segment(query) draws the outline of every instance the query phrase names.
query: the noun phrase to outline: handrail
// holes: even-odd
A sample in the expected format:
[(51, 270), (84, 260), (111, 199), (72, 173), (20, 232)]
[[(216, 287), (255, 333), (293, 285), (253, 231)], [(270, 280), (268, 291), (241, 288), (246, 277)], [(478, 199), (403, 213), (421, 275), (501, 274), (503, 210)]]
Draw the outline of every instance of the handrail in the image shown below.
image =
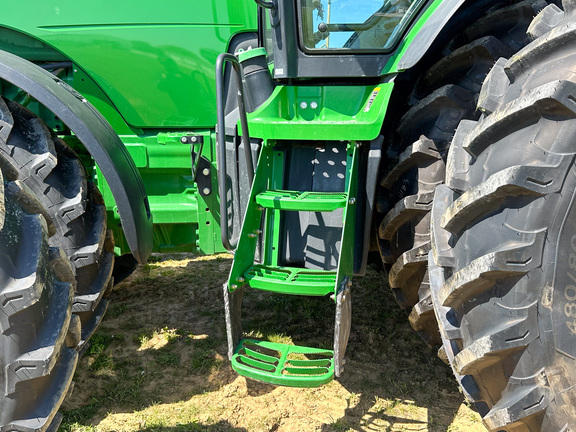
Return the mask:
[(261, 7), (267, 9), (272, 9), (276, 6), (275, 5), (274, 1), (256, 0), (254, 1)]
[(238, 60), (233, 54), (227, 53), (223, 53), (218, 56), (216, 63), (216, 82), (217, 104), (217, 167), (218, 187), (220, 199), (220, 219), (221, 239), (224, 247), (229, 251), (233, 251), (237, 245), (232, 245), (228, 236), (228, 219), (226, 195), (226, 176), (227, 178), (225, 139), (226, 135), (225, 126), (224, 85), (224, 67), (226, 62), (231, 63), (235, 72), (238, 89), (237, 96), (241, 127), (242, 139), (244, 142), (244, 152), (246, 160), (247, 173), (250, 185), (252, 184), (254, 175), (254, 168), (252, 159), (250, 138), (244, 100), (244, 92), (240, 64)]

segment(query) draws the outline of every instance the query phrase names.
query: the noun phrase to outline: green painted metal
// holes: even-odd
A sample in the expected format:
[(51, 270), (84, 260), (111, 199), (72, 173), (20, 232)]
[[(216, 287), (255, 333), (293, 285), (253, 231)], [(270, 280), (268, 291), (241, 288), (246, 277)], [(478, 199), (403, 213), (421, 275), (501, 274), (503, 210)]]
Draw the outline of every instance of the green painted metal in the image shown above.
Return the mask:
[(359, 155), (358, 149), (360, 144), (353, 141), (347, 144), (348, 155), (347, 156), (347, 162), (348, 172), (346, 178), (346, 188), (348, 200), (347, 204), (344, 210), (343, 221), (343, 227), (339, 260), (337, 274), (337, 284), (335, 287), (335, 295), (343, 280), (347, 277), (352, 280), (353, 272), (354, 250), (356, 222), (359, 166)]
[[(224, 251), (219, 239), (219, 223), (217, 190), (215, 174), (216, 168), (213, 144), (215, 140), (212, 130), (196, 130), (193, 135), (200, 136), (204, 138), (203, 156), (211, 162), (210, 180), (211, 184), (211, 193), (206, 196), (199, 193), (197, 185), (192, 181), (191, 164), (191, 143), (182, 144), (182, 138), (191, 134), (184, 132), (170, 132), (144, 136), (125, 135), (121, 137), (135, 162), (144, 181), (149, 198), (150, 206), (154, 219), (154, 252), (197, 252), (209, 254)], [(107, 206), (109, 226), (115, 236), (118, 254), (127, 252), (122, 233), (119, 216), (110, 189), (97, 168), (96, 176)]]
[(262, 341), (248, 340), (242, 340), (232, 359), (232, 368), (242, 375), (257, 380), (277, 385), (282, 385), (296, 387), (317, 387), (331, 381), (334, 376), (333, 351), (327, 350), (280, 344)]
[[(112, 0), (88, 1), (62, 0), (29, 0), (24, 8), (20, 2), (3, 3), (0, 26), (26, 34), (55, 49), (89, 75), (104, 92), (127, 123), (136, 128), (197, 127), (213, 127), (216, 121), (215, 110), (215, 80), (213, 68), (217, 55), (226, 50), (233, 34), (256, 29), (256, 6), (252, 0), (218, 1), (202, 2), (186, 0), (172, 0), (169, 5), (150, 0), (120, 2)], [(0, 45), (18, 52), (18, 45), (11, 47), (9, 40)]]
[[(344, 191), (339, 193), (331, 193), (279, 190), (274, 188), (282, 185), (284, 174), (284, 152), (282, 147), (293, 143), (265, 142), (259, 161), (238, 245), (228, 283), (229, 292), (244, 284), (252, 288), (283, 294), (315, 296), (325, 296), (331, 294), (336, 303), (338, 291), (345, 280), (351, 280), (353, 273), (353, 262), (359, 159), (359, 143), (349, 142), (346, 148), (346, 171)], [(333, 211), (343, 206), (341, 247), (336, 271), (299, 268), (278, 265), (280, 220), (280, 213), (284, 211)], [(329, 361), (325, 359), (323, 364), (301, 362), (297, 364), (285, 361), (291, 354), (318, 352), (318, 349), (253, 341), (241, 341), (232, 359), (232, 366), (241, 375), (273, 384), (300, 387), (310, 387), (323, 384), (334, 378), (334, 352), (321, 350), (325, 356), (331, 355)], [(254, 264), (257, 243), (259, 235), (263, 234), (264, 264)], [(257, 351), (252, 347), (262, 347), (275, 351), (276, 355), (268, 355)], [(259, 229), (263, 222), (264, 233)]]
[[(134, 128), (128, 125), (112, 101), (93, 78), (89, 75), (79, 65), (73, 65), (71, 72), (67, 77), (67, 82), (74, 88), (91, 102), (94, 106), (107, 120), (118, 134), (122, 136), (140, 136), (145, 133), (140, 129)], [(0, 38), (2, 35), (2, 31), (0, 28)]]
[[(275, 266), (279, 265), (279, 258), (277, 248), (280, 243), (281, 233), (281, 211), (274, 209), (270, 209), (265, 212), (265, 238), (267, 239), (271, 238), (272, 242), (263, 244), (266, 251), (266, 256), (270, 260), (265, 262)], [(274, 151), (270, 188), (276, 188), (283, 184), (284, 177), (285, 157), (285, 152), (277, 148)]]
[[(187, 252), (212, 253), (224, 251), (219, 238), (218, 199), (215, 192), (205, 196), (192, 181), (190, 147), (177, 142), (181, 137), (193, 133), (206, 137), (203, 155), (211, 164), (211, 190), (216, 191), (216, 176), (213, 131), (216, 122), (214, 61), (219, 53), (227, 50), (231, 39), (237, 33), (256, 30), (256, 6), (253, 0), (215, 0), (204, 2), (176, 0), (167, 5), (149, 0), (135, 2), (52, 0), (28, 0), (25, 9), (21, 3), (13, 2), (3, 6), (0, 18), (0, 47), (33, 61), (50, 62), (72, 61), (72, 68), (58, 75), (85, 97), (105, 117), (122, 139), (140, 171), (149, 199), (154, 220), (154, 252)], [(101, 173), (73, 137), (65, 137), (76, 149), (102, 190), (107, 208), (109, 224), (114, 233), (118, 255), (128, 251), (114, 200)], [(64, 131), (61, 123), (32, 102), (30, 108), (38, 112), (55, 130)]]
[[(254, 260), (258, 238), (261, 233), (261, 225), (263, 221), (264, 213), (264, 207), (256, 204), (256, 196), (268, 190), (273, 171), (273, 159), (274, 151), (272, 142), (265, 142), (262, 148), (259, 158), (243, 223), (234, 260), (228, 280), (228, 289), (233, 292), (237, 287), (245, 282), (244, 273), (254, 264)], [(265, 232), (264, 235), (266, 261), (269, 262), (272, 255), (271, 248), (273, 247), (272, 232)]]
[(268, 190), (256, 196), (256, 202), (266, 208), (272, 208), (280, 210), (307, 211), (329, 212), (345, 206), (347, 197), (345, 193), (306, 192), (289, 191), (279, 190)]
[[(359, 148), (363, 141), (374, 141), (383, 131), (384, 118), (388, 109), (394, 85), (393, 81), (382, 78), (383, 83), (366, 85), (277, 85), (269, 100), (248, 116), (250, 136), (263, 139), (263, 146), (237, 250), (228, 283), (228, 290), (233, 291), (245, 283), (252, 288), (278, 293), (297, 295), (318, 295), (337, 294), (338, 289), (351, 281), (353, 274), (359, 168)], [(339, 257), (336, 271), (312, 270), (279, 265), (281, 211), (332, 211), (344, 207)], [(319, 146), (328, 141), (348, 141), (346, 164), (347, 169), (345, 191), (340, 194), (326, 194), (283, 190), (284, 162), (284, 147), (291, 147), (294, 152), (303, 140), (308, 143), (317, 141)], [(291, 375), (294, 365), (285, 368), (284, 359), (293, 351), (291, 346), (266, 342), (242, 341), (232, 359), (232, 366), (239, 374), (269, 383), (293, 386), (310, 386), (310, 382)], [(412, 26), (384, 67), (382, 75), (399, 73), (398, 66), (407, 49), (440, 4), (441, 0), (430, 2), (428, 8)], [(258, 238), (262, 238), (263, 264), (253, 264)], [(316, 372), (328, 380), (332, 378), (326, 362)], [(256, 347), (275, 351), (274, 355), (258, 351)], [(346, 318), (344, 322), (338, 321), (336, 327), (350, 325)], [(308, 364), (313, 370), (316, 364)]]
[(281, 140), (335, 140), (350, 141), (373, 140), (379, 135), (393, 87), (393, 83), (384, 83), (379, 85), (363, 86), (277, 86), (271, 98), (257, 110), (248, 115), (251, 137)]
[[(234, 34), (256, 30), (256, 4), (251, 0), (193, 2), (186, 0), (175, 0), (168, 6), (150, 0), (135, 2), (52, 0), (28, 0), (24, 14), (21, 3), (13, 2), (3, 5), (0, 21), (0, 47), (34, 61), (73, 61), (69, 76), (60, 76), (77, 90), (102, 113), (121, 137), (141, 172), (150, 200), (155, 223), (155, 251), (196, 251), (206, 253), (222, 251), (218, 235), (218, 198), (213, 194), (204, 197), (191, 180), (189, 151), (177, 145), (178, 138), (190, 132), (211, 135), (215, 120), (214, 82), (213, 63), (220, 52), (226, 51)], [(252, 136), (272, 140), (371, 140), (379, 134), (394, 83), (367, 86), (278, 86), (269, 101), (249, 116)], [(396, 74), (401, 57), (443, 0), (433, 0), (401, 41), (382, 74)], [(99, 170), (95, 169), (81, 147), (75, 147), (104, 191), (110, 224), (115, 234), (118, 253), (128, 253), (114, 202)], [(47, 113), (41, 113), (51, 127), (62, 131), (62, 124)], [(214, 167), (214, 151), (206, 148), (204, 154)], [(174, 142), (162, 142), (164, 135), (174, 133)], [(259, 54), (257, 49), (242, 53), (244, 57)], [(280, 218), (269, 215), (276, 225)], [(66, 137), (67, 141), (74, 142), (74, 137)], [(207, 147), (215, 145), (211, 138)]]
[[(182, 137), (193, 135), (204, 137), (203, 155), (211, 163), (210, 179), (211, 191), (216, 191), (216, 167), (214, 147), (214, 130), (206, 128), (196, 128), (180, 131), (135, 130), (126, 123), (107, 97), (91, 78), (80, 69), (73, 67), (68, 75), (58, 75), (64, 80), (91, 100), (95, 106), (115, 128), (139, 170), (145, 185), (154, 219), (154, 252), (194, 252), (210, 254), (224, 251), (218, 236), (219, 229), (218, 198), (214, 192), (207, 196), (201, 194), (191, 175), (191, 143), (182, 144)], [(117, 208), (110, 189), (101, 172), (80, 143), (74, 136), (65, 135), (64, 138), (77, 152), (103, 194), (107, 208), (109, 228), (113, 230), (116, 246), (116, 253), (120, 255), (130, 251), (124, 237)], [(44, 108), (24, 93), (13, 87), (2, 85), (2, 96), (20, 103), (37, 113), (56, 131), (64, 131), (64, 125)]]
[(263, 48), (254, 48), (247, 51), (242, 50), (238, 52), (237, 56), (240, 63), (244, 62), (250, 59), (260, 56), (266, 56), (266, 50)]
[[(338, 196), (338, 206), (328, 200), (327, 206), (321, 198), (306, 199), (294, 205), (293, 196), (323, 196), (316, 192), (311, 194), (306, 191), (286, 193), (274, 189), (282, 185), (283, 164), (275, 161), (277, 159), (283, 160), (283, 153), (280, 148), (275, 148), (276, 141), (271, 141), (264, 144), (257, 167), (249, 201), (246, 211), (237, 249), (228, 282), (228, 287), (231, 292), (247, 281), (251, 287), (271, 291), (305, 295), (323, 295), (329, 293), (335, 293), (344, 277), (352, 277), (352, 270), (358, 169), (359, 164), (357, 146), (356, 142), (350, 142), (347, 147), (347, 172), (344, 192), (326, 195)], [(332, 211), (343, 206), (344, 203), (343, 224), (340, 258), (336, 278), (329, 292), (316, 281), (307, 283), (302, 281), (296, 282), (297, 274), (294, 269), (278, 266), (280, 219), (279, 211)], [(254, 260), (258, 238), (263, 233), (264, 266), (254, 266)], [(264, 233), (259, 229), (264, 222)]]
[(277, 293), (297, 295), (322, 296), (333, 293), (337, 277), (337, 272), (333, 271), (322, 271), (280, 266), (253, 265), (244, 273), (245, 281), (253, 288)]

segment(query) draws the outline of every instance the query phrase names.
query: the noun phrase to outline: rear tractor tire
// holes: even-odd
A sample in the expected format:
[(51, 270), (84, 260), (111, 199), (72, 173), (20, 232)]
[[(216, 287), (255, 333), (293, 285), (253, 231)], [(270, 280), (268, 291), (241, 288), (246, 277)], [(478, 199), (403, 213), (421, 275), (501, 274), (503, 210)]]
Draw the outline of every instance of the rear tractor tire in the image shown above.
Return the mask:
[(388, 144), (388, 157), (391, 161), (381, 174), (378, 207), (381, 216), (378, 231), (378, 241), (382, 260), (389, 270), (389, 283), (400, 306), (408, 312), (411, 325), (429, 345), (440, 345), (440, 337), (432, 305), (427, 267), (427, 258), (430, 247), (430, 212), (436, 186), (444, 181), (446, 156), (456, 128), (462, 119), (478, 120), (480, 113), (475, 108), (483, 80), (499, 57), (512, 55), (531, 41), (525, 32), (533, 18), (548, 3), (543, 0), (525, 0), (514, 2), (478, 2), (479, 11), (465, 19), (475, 21), (456, 35), (444, 46), (441, 58), (429, 61), (433, 65), (423, 72), (415, 83), (408, 86), (412, 91), (407, 104), (408, 108), (392, 128), (397, 134)]
[[(77, 347), (80, 342), (80, 317), (71, 314), (75, 282), (73, 270), (69, 260), (61, 248), (50, 247), (48, 241), (49, 228), (43, 215), (45, 211), (35, 194), (19, 181), (4, 181), (0, 172), (0, 429), (10, 431), (36, 431), (57, 430), (62, 417), (57, 412), (70, 387), (78, 357)], [(4, 171), (17, 172), (14, 168), (6, 170), (7, 162), (3, 159), (0, 164)]]
[(492, 431), (524, 432), (576, 430), (576, 0), (564, 0), (562, 8), (550, 4), (532, 22), (529, 31), (536, 39), (512, 58), (498, 60), (483, 85), (478, 104), (484, 116), (479, 120), (460, 122), (448, 156), (446, 185), (438, 186), (432, 210), (432, 252), (430, 256), (430, 276), (434, 306), (441, 332), (445, 353), (464, 392), (480, 412), (488, 429)]
[(106, 212), (102, 196), (93, 182), (87, 179), (87, 173), (75, 152), (62, 140), (53, 134), (42, 120), (23, 106), (0, 98), (0, 123), (4, 126), (0, 131), (0, 153), (15, 170), (18, 179), (36, 195), (44, 207), (50, 235), (50, 246), (61, 247), (69, 258), (75, 271), (76, 289), (72, 311), (81, 318), (82, 328), (81, 349), (100, 323), (108, 304), (107, 295), (111, 290), (113, 282), (112, 275), (114, 260), (114, 242), (111, 232), (106, 230)]

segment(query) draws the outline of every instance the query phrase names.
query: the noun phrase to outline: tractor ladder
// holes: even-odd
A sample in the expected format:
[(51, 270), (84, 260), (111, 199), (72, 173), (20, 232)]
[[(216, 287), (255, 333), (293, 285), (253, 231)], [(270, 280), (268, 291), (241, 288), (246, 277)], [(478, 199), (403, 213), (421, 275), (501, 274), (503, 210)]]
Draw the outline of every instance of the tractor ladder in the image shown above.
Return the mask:
[[(229, 279), (224, 288), (229, 355), (233, 369), (243, 376), (272, 384), (299, 387), (314, 387), (327, 383), (343, 371), (344, 355), (350, 331), (351, 313), (351, 301), (350, 292), (353, 264), (358, 168), (358, 145), (354, 142), (296, 142), (265, 140), (262, 147)], [(302, 296), (324, 296), (335, 303), (335, 325), (333, 350), (282, 344), (242, 338), (241, 317), (242, 296), (246, 289), (256, 289), (275, 293)]]

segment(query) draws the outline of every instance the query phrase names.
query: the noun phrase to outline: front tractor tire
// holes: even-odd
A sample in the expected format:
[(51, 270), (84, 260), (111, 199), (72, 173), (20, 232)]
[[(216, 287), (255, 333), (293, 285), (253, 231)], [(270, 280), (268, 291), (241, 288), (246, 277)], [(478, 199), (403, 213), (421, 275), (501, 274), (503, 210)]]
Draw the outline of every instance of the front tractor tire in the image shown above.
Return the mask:
[(113, 285), (112, 273), (114, 262), (114, 242), (111, 232), (106, 230), (106, 211), (102, 196), (92, 181), (88, 179), (86, 171), (75, 152), (62, 140), (56, 136), (39, 117), (18, 103), (0, 99), (0, 153), (14, 169), (18, 179), (36, 195), (42, 204), (50, 233), (50, 246), (62, 248), (70, 260), (75, 272), (76, 289), (72, 311), (79, 316), (82, 326), (81, 348), (88, 340), (100, 323), (107, 308), (108, 301), (106, 297)]
[(438, 186), (432, 212), (432, 252), (430, 256), (430, 278), (435, 312), (439, 323), (445, 352), (465, 394), (473, 402), (491, 431), (526, 432), (576, 430), (576, 1), (564, 0), (562, 8), (551, 4), (535, 18), (528, 30), (536, 40), (508, 60), (500, 58), (483, 84), (478, 104), (483, 114), (481, 120), (460, 122), (448, 156), (446, 185)]
[[(49, 228), (43, 215), (43, 206), (32, 192), (19, 181), (3, 181), (0, 174), (0, 429), (8, 431), (37, 431), (56, 430), (62, 418), (57, 412), (71, 384), (78, 357), (77, 347), (80, 342), (80, 319), (72, 314), (72, 301), (74, 294), (75, 279), (71, 264), (61, 248), (50, 247), (48, 241)], [(3, 159), (0, 164), (5, 172), (8, 165)]]

